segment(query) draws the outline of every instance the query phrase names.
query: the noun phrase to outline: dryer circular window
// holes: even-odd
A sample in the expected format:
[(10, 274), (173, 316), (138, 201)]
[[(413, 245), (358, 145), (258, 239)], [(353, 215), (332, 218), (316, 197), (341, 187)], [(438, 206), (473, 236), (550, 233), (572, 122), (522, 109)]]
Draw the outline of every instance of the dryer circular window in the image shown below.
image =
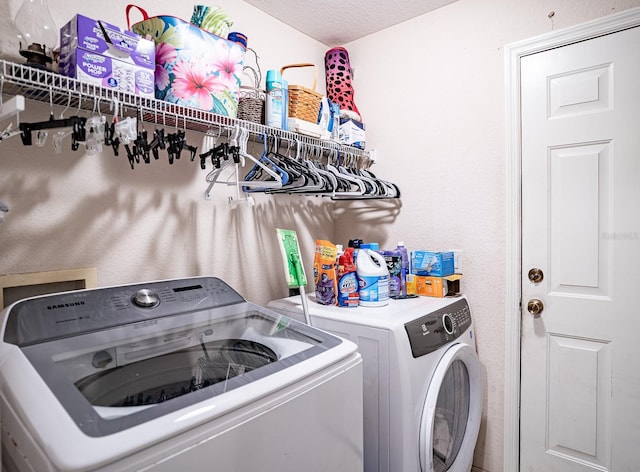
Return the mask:
[(471, 460), (468, 453), (461, 455), (461, 451), (473, 451), (479, 430), (482, 408), (481, 375), (480, 364), (475, 350), (466, 344), (454, 344), (445, 352), (433, 374), (427, 393), (420, 423), (419, 457), (422, 472), (443, 472), (451, 470), (470, 470)]

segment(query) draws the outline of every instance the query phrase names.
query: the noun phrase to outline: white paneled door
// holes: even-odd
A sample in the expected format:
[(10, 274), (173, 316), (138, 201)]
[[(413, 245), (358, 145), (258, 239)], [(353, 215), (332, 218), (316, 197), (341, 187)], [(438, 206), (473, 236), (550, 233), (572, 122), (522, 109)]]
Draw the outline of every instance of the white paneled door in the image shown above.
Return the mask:
[(521, 472), (640, 471), (640, 27), (561, 47), (521, 58), (522, 164), (522, 302), (520, 468)]

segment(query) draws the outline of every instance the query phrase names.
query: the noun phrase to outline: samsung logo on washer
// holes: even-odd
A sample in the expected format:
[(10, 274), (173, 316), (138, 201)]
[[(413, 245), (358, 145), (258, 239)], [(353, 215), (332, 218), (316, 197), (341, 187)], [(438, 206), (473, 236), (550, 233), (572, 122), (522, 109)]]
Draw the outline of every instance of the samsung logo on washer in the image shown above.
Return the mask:
[(48, 311), (49, 310), (53, 310), (72, 307), (77, 306), (85, 305), (85, 301), (79, 301), (77, 302), (60, 304), (56, 305), (51, 305), (47, 306)]

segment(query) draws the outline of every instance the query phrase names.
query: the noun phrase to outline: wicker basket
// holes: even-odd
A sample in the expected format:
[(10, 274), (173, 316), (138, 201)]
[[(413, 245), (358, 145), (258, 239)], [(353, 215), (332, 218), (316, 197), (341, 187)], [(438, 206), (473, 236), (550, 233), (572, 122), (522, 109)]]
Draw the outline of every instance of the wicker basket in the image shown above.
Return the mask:
[(264, 111), (266, 94), (265, 91), (258, 88), (260, 83), (261, 77), (259, 65), (257, 65), (258, 72), (252, 67), (248, 66), (244, 66), (243, 73), (247, 75), (253, 79), (253, 86), (240, 86), (238, 102), (238, 112), (237, 116), (239, 119), (253, 122), (261, 124), (264, 123)]
[(261, 124), (265, 122), (264, 121), (265, 91), (259, 89), (254, 87), (245, 86), (241, 86), (239, 91), (238, 114), (239, 119), (253, 122)]
[(289, 109), (288, 116), (292, 118), (296, 118), (314, 123), (318, 123), (318, 118), (322, 96), (322, 94), (316, 91), (318, 73), (318, 69), (316, 65), (311, 63), (299, 63), (281, 67), (281, 75), (287, 68), (309, 67), (313, 67), (315, 71), (313, 84), (313, 88), (311, 89), (298, 85), (288, 85), (289, 102), (288, 100)]

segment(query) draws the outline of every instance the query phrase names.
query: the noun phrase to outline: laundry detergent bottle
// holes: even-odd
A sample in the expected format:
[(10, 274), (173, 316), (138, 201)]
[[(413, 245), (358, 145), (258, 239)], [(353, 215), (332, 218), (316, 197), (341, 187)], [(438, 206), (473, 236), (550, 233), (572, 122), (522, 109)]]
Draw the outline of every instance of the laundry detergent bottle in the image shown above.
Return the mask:
[(339, 260), (337, 272), (338, 284), (337, 305), (343, 307), (357, 307), (359, 304), (359, 294), (358, 290), (359, 286), (358, 278), (355, 265), (353, 261), (353, 256), (354, 248), (348, 247), (343, 254), (339, 256)]
[(385, 259), (382, 255), (375, 251), (370, 249), (360, 249), (356, 262), (356, 268), (359, 285), (359, 305), (367, 307), (378, 307), (387, 305), (389, 302), (389, 274)]

